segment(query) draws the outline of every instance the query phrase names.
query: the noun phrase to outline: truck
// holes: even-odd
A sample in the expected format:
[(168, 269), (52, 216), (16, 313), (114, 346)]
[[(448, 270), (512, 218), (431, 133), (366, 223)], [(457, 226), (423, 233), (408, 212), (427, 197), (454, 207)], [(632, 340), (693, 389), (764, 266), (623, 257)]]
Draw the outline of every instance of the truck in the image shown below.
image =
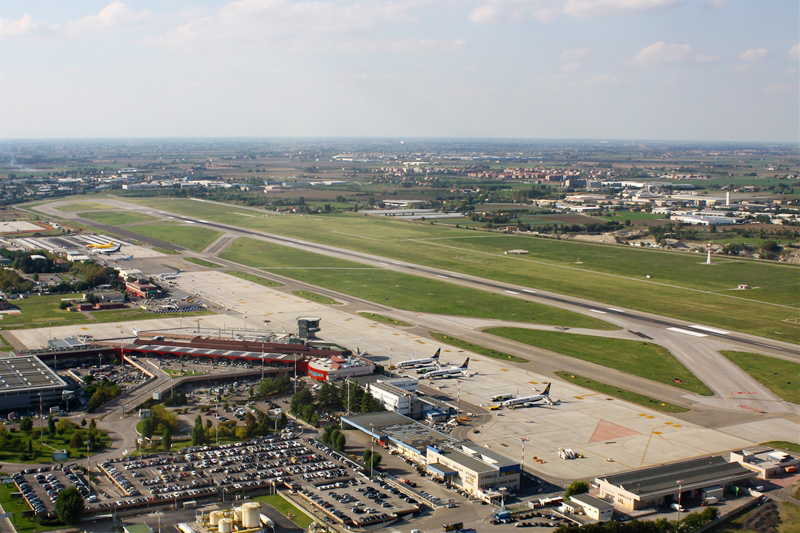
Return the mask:
[(447, 532), (452, 531), (460, 531), (463, 529), (463, 525), (462, 521), (457, 523), (453, 523), (445, 524), (442, 527), (443, 531)]
[(715, 505), (719, 503), (719, 502), (718, 498), (711, 496), (705, 499), (703, 503), (704, 506), (711, 505)]

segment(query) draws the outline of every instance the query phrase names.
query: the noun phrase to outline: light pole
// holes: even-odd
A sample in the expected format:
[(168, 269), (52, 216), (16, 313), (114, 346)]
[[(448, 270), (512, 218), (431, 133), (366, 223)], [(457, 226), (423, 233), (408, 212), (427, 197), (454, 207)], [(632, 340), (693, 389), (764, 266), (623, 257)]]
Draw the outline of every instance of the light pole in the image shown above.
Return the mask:
[(682, 479), (677, 481), (678, 485), (679, 483), (678, 503), (677, 508), (678, 506), (677, 512), (678, 510), (678, 527), (680, 527), (681, 505), (682, 485), (683, 481)]
[(219, 445), (219, 433), (218, 429), (219, 419), (219, 413), (215, 414), (215, 423), (216, 443), (218, 447)]
[(39, 398), (40, 408), (40, 418), (41, 432), (40, 430), (41, 436), (41, 443), (43, 447), (44, 441), (44, 432), (43, 409), (43, 397), (41, 392), (38, 393)]
[(374, 430), (374, 422), (370, 422), (371, 434), (371, 444), (370, 467), (370, 478), (374, 477), (373, 476), (374, 458), (374, 443), (375, 439)]
[(462, 380), (457, 380), (457, 410), (456, 419), (458, 423), (458, 421), (460, 417), (460, 392), (462, 384)]
[(524, 475), (525, 443), (528, 439), (524, 437), (523, 437), (519, 439), (521, 441), (522, 445), (522, 451), (520, 479), (520, 492), (522, 491), (523, 485)]

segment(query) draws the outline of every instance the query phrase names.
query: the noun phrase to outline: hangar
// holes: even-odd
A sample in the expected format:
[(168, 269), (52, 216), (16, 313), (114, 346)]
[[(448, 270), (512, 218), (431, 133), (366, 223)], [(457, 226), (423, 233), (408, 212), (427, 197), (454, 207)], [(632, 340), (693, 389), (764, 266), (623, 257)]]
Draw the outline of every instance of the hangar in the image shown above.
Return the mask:
[(717, 486), (724, 488), (735, 483), (747, 481), (757, 476), (755, 472), (747, 469), (735, 462), (731, 463), (718, 455), (684, 462), (665, 465), (631, 472), (612, 475), (602, 478), (596, 478), (595, 482), (599, 485), (599, 496), (628, 509), (634, 510), (665, 505), (687, 499), (699, 498), (703, 490)]

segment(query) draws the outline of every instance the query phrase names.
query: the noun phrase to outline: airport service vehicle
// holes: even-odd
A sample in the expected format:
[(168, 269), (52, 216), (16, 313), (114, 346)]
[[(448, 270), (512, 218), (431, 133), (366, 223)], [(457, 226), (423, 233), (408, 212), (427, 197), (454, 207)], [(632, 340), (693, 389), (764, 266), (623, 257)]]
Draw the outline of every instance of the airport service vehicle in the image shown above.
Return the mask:
[(463, 525), (462, 521), (457, 523), (453, 523), (445, 524), (442, 527), (443, 531), (447, 532), (452, 531), (460, 531), (463, 529)]
[(548, 383), (544, 391), (538, 394), (527, 396), (510, 399), (502, 402), (501, 406), (505, 408), (528, 407), (542, 400), (551, 405), (555, 403), (549, 398), (551, 383)]
[(429, 379), (442, 378), (447, 378), (457, 376), (469, 377), (467, 371), (470, 358), (468, 357), (461, 366), (445, 368), (428, 372), (424, 376)]
[(495, 402), (499, 402), (514, 398), (514, 393), (506, 393), (504, 394), (499, 394), (491, 397), (489, 401)]
[(427, 365), (434, 364), (438, 364), (441, 349), (438, 349), (432, 357), (416, 360), (413, 355), (411, 360), (402, 361), (397, 363), (396, 367), (401, 368), (409, 367), (412, 368), (423, 367)]

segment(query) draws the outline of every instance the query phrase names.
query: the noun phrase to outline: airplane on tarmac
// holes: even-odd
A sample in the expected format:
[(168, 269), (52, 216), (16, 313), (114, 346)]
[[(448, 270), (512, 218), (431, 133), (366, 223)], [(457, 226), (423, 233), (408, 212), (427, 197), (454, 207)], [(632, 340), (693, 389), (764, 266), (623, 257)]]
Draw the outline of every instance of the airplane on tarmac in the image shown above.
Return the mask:
[(133, 255), (129, 255), (129, 256), (112, 259), (115, 261), (127, 261), (133, 259)]
[(465, 377), (469, 377), (467, 370), (470, 358), (468, 357), (462, 365), (457, 367), (451, 367), (428, 372), (423, 376), (427, 379), (442, 378), (447, 378), (460, 375)]
[(94, 243), (90, 243), (86, 245), (86, 248), (93, 249), (109, 249), (114, 247), (114, 241), (112, 240), (107, 243), (103, 244)]
[(504, 408), (528, 407), (539, 401), (543, 400), (550, 405), (554, 405), (555, 403), (550, 397), (550, 391), (551, 383), (548, 383), (543, 392), (533, 395), (510, 399), (502, 402), (501, 406)]
[(177, 271), (170, 273), (163, 273), (158, 275), (158, 277), (162, 279), (162, 280), (175, 279), (177, 275), (182, 271), (178, 270)]
[(425, 366), (430, 364), (434, 364), (438, 367), (438, 363), (440, 355), (441, 348), (439, 348), (433, 356), (429, 358), (420, 359), (418, 360), (413, 357), (413, 354), (411, 360), (404, 361), (398, 362), (395, 366), (399, 368), (410, 367), (416, 368)]
[(95, 248), (94, 251), (99, 254), (104, 255), (109, 255), (118, 251), (121, 249), (121, 245), (117, 244), (115, 247), (111, 248), (103, 248), (101, 249)]

